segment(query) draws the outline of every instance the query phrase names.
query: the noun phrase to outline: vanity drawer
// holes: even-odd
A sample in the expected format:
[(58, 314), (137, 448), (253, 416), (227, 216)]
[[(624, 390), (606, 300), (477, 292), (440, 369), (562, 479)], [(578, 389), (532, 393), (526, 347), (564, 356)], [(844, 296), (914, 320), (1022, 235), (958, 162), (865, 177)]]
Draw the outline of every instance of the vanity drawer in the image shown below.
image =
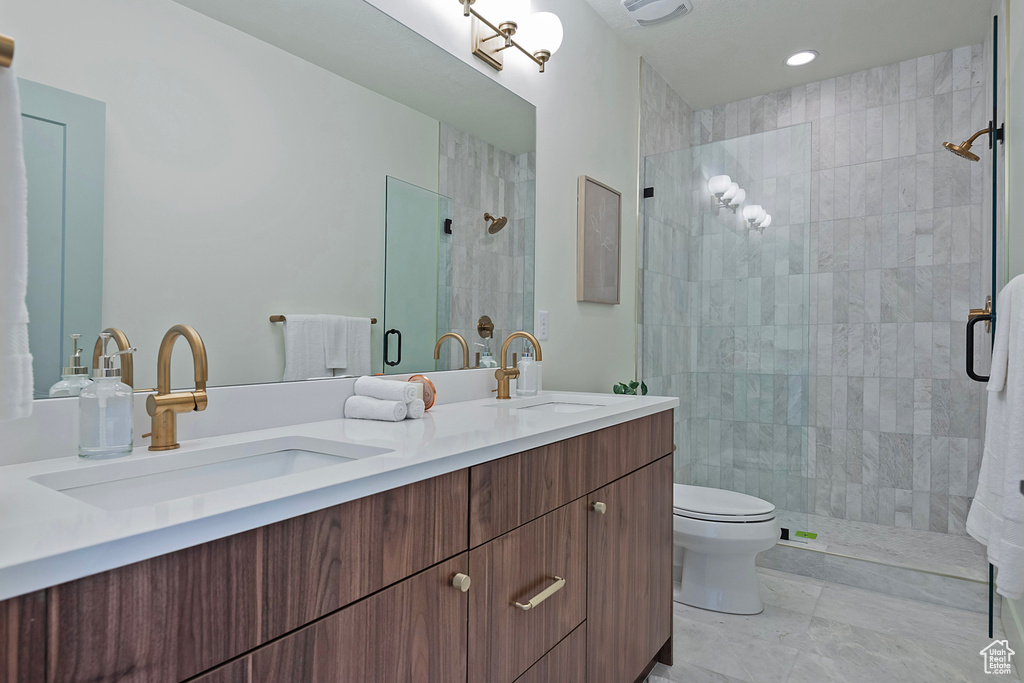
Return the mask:
[(290, 631), (467, 549), (468, 472), (462, 470), (263, 527), (262, 643)]
[[(469, 574), (472, 578), (469, 619), (469, 683), (512, 683), (584, 620), (586, 605), (586, 545), (587, 525), (586, 500), (581, 498), (488, 543), (470, 551)], [(530, 603), (532, 597), (534, 606), (526, 611), (517, 606)]]
[(586, 621), (565, 638), (525, 673), (517, 679), (515, 683), (586, 683)]
[(251, 654), (251, 683), (454, 683), (466, 680), (466, 634), (469, 597), (476, 589), (475, 580), (468, 593), (452, 586), (455, 574), (467, 572), (467, 556), (463, 554), (405, 580), (261, 648)]
[(672, 452), (673, 411), (663, 412), (476, 466), (470, 470), (470, 547), (475, 547), (607, 484)]
[(48, 594), (47, 680), (51, 683), (137, 683), (170, 683), (187, 679), (255, 647), (258, 639), (258, 531), (250, 531), (52, 587)]

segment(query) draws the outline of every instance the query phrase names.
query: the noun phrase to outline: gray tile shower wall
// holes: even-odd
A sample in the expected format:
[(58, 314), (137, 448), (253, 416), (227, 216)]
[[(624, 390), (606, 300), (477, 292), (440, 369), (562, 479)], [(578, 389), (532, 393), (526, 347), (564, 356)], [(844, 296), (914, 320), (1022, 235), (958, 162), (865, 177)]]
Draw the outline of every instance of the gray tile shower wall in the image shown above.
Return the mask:
[[(834, 517), (963, 535), (967, 509), (976, 485), (981, 454), (983, 387), (966, 378), (964, 329), (969, 308), (981, 306), (988, 291), (990, 249), (983, 228), (984, 198), (990, 187), (985, 163), (972, 164), (940, 149), (942, 140), (959, 141), (987, 124), (985, 93), (988, 70), (984, 45), (975, 45), (780, 91), (694, 113), (691, 143), (695, 146), (807, 123), (812, 126), (808, 283), (809, 287), (808, 486), (807, 512)], [(674, 120), (661, 78), (645, 64), (641, 130), (644, 155), (687, 147), (666, 130)], [(659, 373), (668, 353), (665, 334), (651, 341), (650, 305), (645, 305), (641, 329), (644, 376), (664, 391), (688, 393), (697, 388), (675, 386), (689, 377)], [(666, 295), (644, 262), (644, 298)], [(677, 458), (677, 481), (695, 474), (681, 456)], [(985, 345), (978, 343), (978, 367), (986, 368)], [(687, 413), (682, 407), (676, 428), (684, 428)]]
[[(439, 311), (448, 317), (439, 321), (438, 331), (456, 331), (470, 344), (471, 366), (478, 348), (474, 344), (482, 341), (477, 330), (477, 322), (482, 315), (489, 315), (495, 326), (492, 350), (496, 356), (506, 335), (521, 328), (532, 332), (533, 320), (535, 194), (535, 152), (513, 155), (441, 122), (440, 127), (439, 193), (449, 199), (453, 230), (452, 235), (442, 235), (441, 263), (448, 266), (448, 274), (439, 287)], [(461, 353), (457, 344), (447, 344), (438, 369), (459, 368)], [(487, 232), (484, 213), (509, 218), (506, 227), (493, 236)]]

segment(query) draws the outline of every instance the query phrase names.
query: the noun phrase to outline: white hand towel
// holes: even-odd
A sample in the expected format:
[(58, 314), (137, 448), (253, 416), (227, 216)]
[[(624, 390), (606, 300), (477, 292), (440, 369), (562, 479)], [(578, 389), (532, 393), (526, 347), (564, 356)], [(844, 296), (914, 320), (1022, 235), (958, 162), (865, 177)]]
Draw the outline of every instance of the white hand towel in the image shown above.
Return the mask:
[(1008, 598), (1017, 599), (1024, 596), (1024, 496), (1020, 492), (1020, 483), (1024, 478), (1024, 337), (1024, 276), (1019, 276), (1009, 283), (998, 296), (996, 336), (989, 387), (984, 448), (977, 490), (967, 520), (967, 532), (987, 547), (988, 560), (998, 569), (996, 580), (997, 591)]
[[(326, 367), (333, 370), (345, 370), (349, 365), (349, 351), (348, 342), (349, 320), (346, 316), (320, 315), (324, 331), (325, 359)], [(335, 375), (340, 374), (335, 371)]]
[(384, 400), (399, 401), (407, 403), (417, 398), (417, 387), (412, 383), (401, 380), (387, 380), (374, 377), (363, 376), (356, 381), (354, 388), (356, 394)]
[(346, 374), (357, 376), (367, 375), (371, 374), (371, 322), (369, 318), (347, 317), (347, 359)]
[(323, 325), (320, 315), (309, 315), (286, 314), (284, 326), (285, 364), (284, 381), (293, 381), (334, 376), (326, 364)]
[(407, 414), (407, 405), (401, 401), (392, 401), (376, 399), (368, 396), (355, 395), (348, 398), (345, 404), (345, 418), (365, 419), (397, 422), (405, 419)]
[(33, 384), (32, 358), (29, 348), (28, 327), (29, 319), (26, 301), (28, 258), (27, 211), (27, 184), (23, 150), (20, 99), (13, 67), (0, 68), (0, 420), (10, 420), (28, 417), (32, 414)]
[(422, 418), (425, 412), (425, 404), (423, 400), (417, 398), (407, 403), (407, 407), (408, 411), (407, 416), (408, 419), (418, 419)]

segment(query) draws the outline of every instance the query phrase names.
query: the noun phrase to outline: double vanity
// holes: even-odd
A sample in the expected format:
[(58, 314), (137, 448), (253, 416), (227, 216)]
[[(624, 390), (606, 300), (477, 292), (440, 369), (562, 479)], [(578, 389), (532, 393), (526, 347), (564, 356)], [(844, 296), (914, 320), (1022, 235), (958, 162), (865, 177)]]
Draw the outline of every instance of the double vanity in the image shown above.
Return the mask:
[(433, 374), (441, 399), (423, 420), (386, 423), (333, 419), (287, 424), (286, 411), (265, 429), (218, 434), (216, 415), (227, 425), (245, 425), (247, 402), (307, 394), (341, 400), (354, 380), (211, 389), (209, 412), (182, 420), (181, 449), (105, 461), (51, 458), (0, 467), (0, 536), (0, 681), (200, 681), (207, 683), (293, 681), (415, 681), (503, 683), (631, 683), (671, 656), (672, 572), (672, 409), (676, 399), (544, 392), (537, 397), (498, 401), (490, 396), (493, 374), (485, 370)]

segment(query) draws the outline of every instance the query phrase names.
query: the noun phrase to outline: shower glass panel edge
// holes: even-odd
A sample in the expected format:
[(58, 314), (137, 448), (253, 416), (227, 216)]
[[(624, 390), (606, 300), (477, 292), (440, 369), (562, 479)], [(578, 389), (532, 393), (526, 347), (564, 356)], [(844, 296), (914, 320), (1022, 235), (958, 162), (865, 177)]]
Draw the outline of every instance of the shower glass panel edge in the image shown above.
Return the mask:
[[(807, 531), (808, 513), (815, 506), (813, 465), (809, 459), (811, 340), (810, 232), (811, 224), (811, 123), (645, 157), (641, 275), (640, 369), (652, 393), (679, 397), (675, 418), (674, 482), (740, 491), (772, 502), (780, 512), (781, 525), (789, 530), (790, 540), (801, 541), (796, 531)], [(725, 174), (746, 191), (746, 198), (736, 211), (718, 207), (708, 188), (708, 178)], [(761, 231), (743, 219), (743, 207), (757, 204), (773, 216), (770, 225)], [(817, 475), (828, 485), (830, 472)]]

